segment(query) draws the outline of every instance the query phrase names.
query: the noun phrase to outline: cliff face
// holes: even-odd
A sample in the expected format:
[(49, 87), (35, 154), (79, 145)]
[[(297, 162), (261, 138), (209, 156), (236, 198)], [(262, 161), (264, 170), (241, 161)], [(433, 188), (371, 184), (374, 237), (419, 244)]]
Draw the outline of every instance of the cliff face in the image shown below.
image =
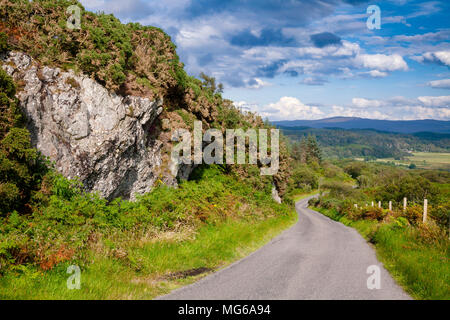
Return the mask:
[[(72, 71), (64, 72), (58, 68), (42, 67), (27, 55), (19, 52), (10, 52), (2, 57), (3, 68), (19, 84), (18, 97), (21, 108), (27, 118), (33, 145), (54, 162), (57, 170), (69, 178), (78, 177), (88, 191), (98, 191), (104, 198), (111, 199), (119, 196), (134, 199), (136, 194), (148, 193), (158, 179), (168, 185), (176, 185), (176, 178), (161, 168), (163, 163), (162, 150), (163, 142), (154, 134), (156, 129), (155, 123), (162, 111), (162, 100), (158, 99), (153, 101), (147, 98), (131, 96), (120, 96), (107, 90), (101, 85), (87, 76), (77, 75)], [(185, 176), (187, 168), (179, 168)]]

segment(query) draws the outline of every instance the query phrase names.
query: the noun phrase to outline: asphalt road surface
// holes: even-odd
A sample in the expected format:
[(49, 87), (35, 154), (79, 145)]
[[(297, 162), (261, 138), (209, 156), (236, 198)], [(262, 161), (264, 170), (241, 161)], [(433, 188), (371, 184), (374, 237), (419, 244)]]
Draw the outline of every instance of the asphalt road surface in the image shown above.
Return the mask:
[[(356, 231), (307, 208), (308, 198), (300, 201), (295, 205), (299, 216), (298, 223), (249, 256), (188, 286), (176, 290), (160, 299), (176, 300), (180, 299), (199, 300), (222, 299), (226, 300), (267, 299), (412, 299), (395, 282), (376, 257), (374, 250)], [(367, 273), (368, 267), (374, 265), (380, 267), (380, 289), (368, 289), (367, 280), (372, 276), (370, 283), (376, 284), (373, 273)]]

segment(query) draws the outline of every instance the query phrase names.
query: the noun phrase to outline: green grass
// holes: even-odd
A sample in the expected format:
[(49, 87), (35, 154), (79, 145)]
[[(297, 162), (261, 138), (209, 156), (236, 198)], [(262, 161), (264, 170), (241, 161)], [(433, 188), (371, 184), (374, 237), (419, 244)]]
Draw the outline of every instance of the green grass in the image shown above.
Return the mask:
[(193, 239), (181, 241), (165, 240), (134, 246), (129, 252), (129, 257), (126, 261), (99, 256), (90, 251), (92, 259), (90, 264), (81, 267), (81, 290), (67, 290), (66, 281), (70, 275), (66, 274), (66, 269), (71, 263), (60, 264), (51, 271), (43, 272), (36, 268), (26, 268), (9, 273), (0, 278), (0, 299), (151, 299), (170, 292), (171, 290), (193, 282), (206, 274), (177, 279), (164, 279), (164, 275), (176, 272), (205, 267), (217, 270), (247, 255), (264, 244), (297, 221), (297, 215), (292, 211), (291, 215), (280, 215), (263, 220), (247, 221), (229, 219), (217, 225), (206, 225), (200, 228)]
[(391, 224), (380, 223), (372, 220), (362, 220), (354, 221), (349, 219), (344, 215), (339, 214), (335, 209), (316, 209), (316, 210), (329, 217), (346, 225), (355, 228), (367, 240), (374, 244), (378, 258), (398, 283), (415, 299), (427, 299), (450, 300), (450, 251), (448, 245), (427, 244), (420, 241), (414, 234), (414, 229), (410, 227), (399, 228)]
[(450, 253), (448, 248), (424, 244), (418, 241), (409, 228), (395, 229), (388, 225), (383, 225), (378, 230), (374, 236), (375, 246), (377, 250), (377, 255), (380, 257), (386, 268), (397, 281), (412, 296), (417, 299), (450, 300)]
[(312, 191), (305, 193), (303, 193), (293, 196), (293, 200), (296, 202), (303, 199), (316, 194), (318, 193), (318, 190), (312, 190)]

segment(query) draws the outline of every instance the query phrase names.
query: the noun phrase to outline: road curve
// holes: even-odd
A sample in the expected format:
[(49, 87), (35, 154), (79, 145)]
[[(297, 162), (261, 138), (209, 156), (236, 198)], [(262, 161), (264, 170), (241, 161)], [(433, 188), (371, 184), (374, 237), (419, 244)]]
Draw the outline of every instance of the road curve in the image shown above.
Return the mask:
[[(176, 300), (181, 299), (194, 300), (224, 299), (222, 300), (272, 299), (412, 299), (395, 282), (377, 259), (374, 251), (356, 230), (345, 226), (307, 208), (308, 198), (297, 202), (296, 209), (299, 215), (298, 223), (249, 256), (188, 286), (179, 289), (158, 299)], [(372, 265), (380, 266), (381, 273), (381, 288), (369, 290), (367, 286), (367, 268)]]

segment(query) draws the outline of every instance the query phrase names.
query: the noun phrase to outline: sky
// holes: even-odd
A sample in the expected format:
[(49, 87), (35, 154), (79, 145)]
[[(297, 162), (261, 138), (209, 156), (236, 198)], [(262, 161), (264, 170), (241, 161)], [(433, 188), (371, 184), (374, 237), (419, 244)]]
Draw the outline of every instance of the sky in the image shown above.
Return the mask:
[(256, 111), (265, 118), (273, 120), (318, 119), (339, 116), (394, 120), (433, 119), (450, 120), (450, 1), (442, 0), (432, 1), (398, 0), (379, 1), (349, 0), (240, 0), (80, 0), (84, 7), (90, 11), (112, 13), (124, 23), (133, 22), (160, 27), (170, 35), (177, 47), (177, 51), (189, 74), (197, 76), (202, 72), (213, 76), (224, 85), (224, 97), (233, 100), (241, 110)]

